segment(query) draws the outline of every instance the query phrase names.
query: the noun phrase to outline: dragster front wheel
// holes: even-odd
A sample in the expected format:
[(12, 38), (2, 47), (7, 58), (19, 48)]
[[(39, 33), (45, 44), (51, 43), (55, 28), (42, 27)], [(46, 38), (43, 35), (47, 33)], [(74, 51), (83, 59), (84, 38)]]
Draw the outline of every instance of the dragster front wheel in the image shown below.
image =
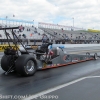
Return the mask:
[(98, 56), (96, 52), (94, 55), (94, 59), (97, 60), (98, 58)]
[(29, 76), (33, 75), (36, 71), (37, 69), (37, 65), (36, 61), (33, 56), (27, 55), (22, 55), (21, 57), (20, 55), (16, 61), (15, 65), (16, 67), (16, 71), (20, 74), (24, 76)]

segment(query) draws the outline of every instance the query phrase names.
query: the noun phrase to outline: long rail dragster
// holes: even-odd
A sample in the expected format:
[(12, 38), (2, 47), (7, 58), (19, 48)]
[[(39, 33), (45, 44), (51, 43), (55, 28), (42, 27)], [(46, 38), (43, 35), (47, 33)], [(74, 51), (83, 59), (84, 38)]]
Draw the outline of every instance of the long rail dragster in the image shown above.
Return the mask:
[[(0, 30), (4, 30), (5, 35), (6, 35), (8, 43), (8, 47), (4, 49), (4, 54), (1, 60), (1, 67), (5, 72), (5, 74), (7, 74), (14, 71), (24, 76), (30, 76), (34, 74), (37, 70), (41, 70), (49, 68), (53, 68), (61, 66), (65, 66), (71, 64), (72, 64), (89, 60), (96, 59), (98, 58), (98, 54), (96, 53), (100, 52), (100, 45), (98, 44), (97, 44), (84, 45), (84, 43), (82, 47), (82, 44), (74, 44), (70, 45), (66, 44), (64, 45), (60, 44), (44, 43), (40, 46), (38, 46), (36, 50), (30, 50), (32, 51), (27, 50), (20, 39), (19, 40), (17, 36), (14, 32), (15, 29), (18, 29), (18, 27), (11, 27), (9, 28), (4, 28), (0, 29)], [(12, 39), (8, 33), (7, 35), (7, 30), (10, 30), (13, 37)], [(12, 40), (12, 41), (15, 46), (15, 48), (12, 47), (9, 41), (9, 39)], [(17, 44), (18, 44), (19, 42), (23, 49), (19, 48)]]

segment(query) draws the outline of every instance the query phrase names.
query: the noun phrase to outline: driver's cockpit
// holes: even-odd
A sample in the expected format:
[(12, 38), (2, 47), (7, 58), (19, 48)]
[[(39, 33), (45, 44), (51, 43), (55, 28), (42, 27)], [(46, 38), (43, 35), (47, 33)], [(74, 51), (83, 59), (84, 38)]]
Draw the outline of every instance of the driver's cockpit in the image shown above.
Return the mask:
[(53, 44), (51, 43), (44, 43), (40, 46), (39, 46), (37, 50), (35, 51), (41, 53), (46, 53), (47, 55), (48, 51), (48, 46)]

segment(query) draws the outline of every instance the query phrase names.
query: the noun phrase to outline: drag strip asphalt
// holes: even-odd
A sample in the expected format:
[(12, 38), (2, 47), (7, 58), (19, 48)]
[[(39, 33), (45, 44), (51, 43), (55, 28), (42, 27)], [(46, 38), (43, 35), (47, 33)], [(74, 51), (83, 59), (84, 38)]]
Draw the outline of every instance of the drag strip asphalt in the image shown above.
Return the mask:
[[(85, 62), (75, 64), (62, 67), (51, 69), (44, 70), (40, 71), (37, 71), (33, 76), (29, 77), (23, 77), (19, 75), (16, 73), (10, 73), (9, 75), (5, 75), (3, 70), (0, 67), (0, 94), (5, 95), (33, 95), (41, 92), (42, 91), (58, 86), (66, 83), (73, 82), (71, 81), (76, 80), (83, 77), (91, 76), (95, 75), (100, 72), (100, 59), (96, 60), (93, 60)], [(0, 54), (0, 57), (2, 57), (2, 54)], [(63, 100), (65, 100), (64, 98)]]

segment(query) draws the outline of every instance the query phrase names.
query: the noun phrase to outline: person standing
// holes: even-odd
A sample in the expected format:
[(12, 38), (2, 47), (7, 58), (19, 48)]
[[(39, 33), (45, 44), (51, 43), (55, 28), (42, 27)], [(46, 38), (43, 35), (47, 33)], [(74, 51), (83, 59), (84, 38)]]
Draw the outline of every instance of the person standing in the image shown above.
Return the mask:
[[(19, 41), (21, 41), (21, 35), (20, 33), (18, 37)], [(20, 45), (20, 42), (19, 43)]]
[(22, 40), (24, 45), (27, 43), (28, 44), (26, 37), (26, 35), (24, 33), (22, 36)]

